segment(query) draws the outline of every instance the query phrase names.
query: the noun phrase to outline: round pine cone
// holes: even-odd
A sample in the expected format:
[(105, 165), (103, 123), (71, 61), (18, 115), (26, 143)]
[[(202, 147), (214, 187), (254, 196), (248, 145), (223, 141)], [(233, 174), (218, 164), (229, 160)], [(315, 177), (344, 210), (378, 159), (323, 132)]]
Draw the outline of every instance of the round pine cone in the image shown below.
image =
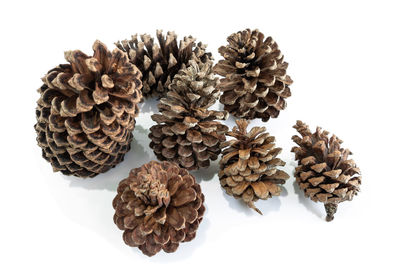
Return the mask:
[(264, 40), (264, 35), (257, 30), (252, 31), (249, 29), (232, 34), (227, 39), (229, 45), (219, 47), (219, 53), (225, 58), (217, 63), (214, 68), (214, 72), (224, 77), (219, 86), (223, 93), (219, 101), (224, 105), (224, 109), (236, 117), (249, 119), (260, 118), (264, 121), (268, 121), (270, 117), (276, 118), (281, 110), (285, 109), (286, 105), (285, 98), (292, 96), (289, 87), (292, 83), (291, 77), (285, 73), (289, 63), (284, 62), (283, 56), (277, 45), (273, 39), (269, 37)]
[(328, 138), (329, 132), (323, 130), (318, 126), (316, 132), (312, 134), (307, 124), (298, 120), (294, 127), (302, 137), (294, 135), (292, 139), (298, 146), (291, 148), (299, 165), (296, 169), (295, 174), (296, 180), (302, 190), (304, 190), (306, 196), (316, 202), (320, 202), (324, 203), (327, 214), (326, 220), (330, 221), (334, 219), (334, 215), (337, 209), (338, 203), (348, 200), (352, 200), (353, 196), (360, 190), (361, 180), (360, 171), (353, 160), (347, 157), (352, 154), (348, 149), (341, 148), (342, 141), (334, 135)]
[(269, 135), (266, 131), (265, 127), (254, 127), (247, 133), (248, 121), (241, 119), (236, 121), (237, 125), (233, 127), (232, 131), (226, 134), (235, 138), (225, 142), (222, 146), (227, 147), (222, 152), (223, 157), (220, 161), (220, 168), (219, 177), (221, 185), (229, 195), (242, 199), (249, 207), (262, 214), (260, 210), (255, 207), (254, 202), (260, 199), (264, 200), (274, 196), (279, 196), (282, 189), (280, 185), (284, 183), (290, 176), (282, 170), (277, 169), (277, 166), (284, 166), (285, 162), (276, 157), (281, 152), (282, 148), (275, 148), (275, 137)]
[(150, 146), (153, 150), (159, 160), (166, 160), (177, 163), (182, 167), (191, 170), (208, 167), (211, 160), (216, 160), (221, 151), (221, 142), (225, 141), (225, 137), (228, 127), (215, 120), (227, 119), (227, 112), (207, 110), (207, 108), (215, 103), (219, 95), (219, 91), (216, 87), (218, 80), (212, 72), (212, 67), (211, 62), (199, 64), (192, 60), (187, 67), (182, 68), (169, 86), (170, 90), (165, 97), (160, 100), (158, 107), (161, 114), (155, 114), (151, 117), (157, 124), (151, 127), (149, 136), (151, 140)]
[(36, 110), (37, 122), (34, 127), (37, 133), (37, 141), (42, 150), (43, 157), (51, 163), (54, 171), (60, 171), (66, 175), (74, 175), (80, 177), (92, 177), (100, 173), (105, 172), (123, 160), (125, 152), (129, 151), (136, 117), (139, 111), (137, 104), (141, 98), (141, 73), (135, 66), (128, 61), (128, 57), (123, 51), (116, 49), (112, 52), (108, 51), (106, 46), (97, 40), (93, 46), (94, 56), (88, 56), (79, 50), (65, 52), (65, 58), (70, 64), (62, 64), (48, 72), (42, 79), (44, 83), (38, 91), (40, 95)]
[(137, 34), (132, 36), (131, 40), (118, 41), (116, 44), (118, 48), (128, 53), (131, 62), (137, 66), (143, 74), (143, 87), (142, 91), (144, 97), (156, 96), (161, 97), (165, 96), (169, 85), (172, 81), (174, 77), (182, 67), (188, 65), (189, 60), (194, 60), (199, 63), (206, 63), (212, 59), (211, 53), (206, 52), (206, 46), (200, 42), (196, 44), (195, 39), (191, 36), (182, 38), (178, 47), (177, 36), (174, 32), (167, 32), (166, 36), (163, 35), (161, 30), (157, 30), (157, 37), (159, 45), (154, 43), (154, 38), (147, 34), (140, 35), (141, 41), (138, 39)]
[(188, 242), (195, 238), (197, 228), (202, 220), (205, 209), (204, 204), (204, 196), (201, 191), (200, 185), (196, 183), (195, 179), (187, 170), (180, 168), (175, 164), (166, 161), (162, 162), (152, 161), (138, 168), (134, 169), (130, 172), (129, 177), (121, 181), (118, 187), (118, 193), (113, 202), (113, 206), (115, 210), (114, 221), (120, 230), (124, 230), (123, 237), (126, 244), (133, 247), (138, 247), (146, 256), (153, 256), (162, 249), (166, 252), (173, 252), (177, 250), (180, 242)]

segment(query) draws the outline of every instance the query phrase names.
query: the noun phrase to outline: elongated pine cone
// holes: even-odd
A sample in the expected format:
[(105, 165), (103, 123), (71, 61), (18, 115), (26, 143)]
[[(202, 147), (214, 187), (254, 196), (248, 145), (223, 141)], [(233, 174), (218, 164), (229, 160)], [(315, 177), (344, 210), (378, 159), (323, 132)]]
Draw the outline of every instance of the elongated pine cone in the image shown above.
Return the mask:
[(211, 160), (216, 160), (221, 151), (221, 142), (225, 141), (225, 134), (228, 130), (228, 127), (215, 120), (222, 120), (227, 118), (228, 113), (219, 111), (208, 110), (208, 108), (216, 102), (220, 93), (216, 86), (219, 81), (212, 72), (212, 66), (210, 62), (204, 64), (191, 60), (188, 67), (181, 69), (170, 85), (170, 90), (165, 97), (160, 100), (158, 107), (161, 114), (155, 114), (151, 117), (157, 124), (151, 127), (149, 136), (151, 140), (150, 146), (153, 150), (159, 160), (167, 160), (176, 163), (189, 170), (194, 170), (209, 166)]
[(298, 120), (294, 128), (300, 133), (301, 137), (296, 135), (291, 138), (298, 146), (293, 147), (291, 151), (295, 153), (295, 158), (298, 162), (298, 166), (295, 171), (296, 180), (300, 187), (311, 200), (324, 203), (325, 208), (327, 215), (326, 220), (329, 221), (333, 220), (339, 203), (348, 200), (352, 200), (353, 196), (360, 190), (361, 180), (360, 171), (353, 160), (347, 157), (352, 154), (349, 149), (341, 148), (342, 141), (334, 135), (328, 138), (329, 132), (323, 130), (318, 126), (316, 132), (312, 134), (307, 124)]
[(241, 198), (249, 207), (262, 214), (260, 210), (255, 207), (254, 202), (260, 199), (265, 200), (273, 196), (279, 196), (282, 190), (281, 186), (289, 177), (289, 175), (276, 167), (280, 166), (284, 166), (285, 162), (276, 157), (283, 149), (275, 147), (275, 137), (269, 135), (266, 131), (266, 127), (254, 127), (247, 133), (248, 121), (241, 119), (236, 121), (237, 126), (232, 127), (234, 128), (226, 134), (234, 138), (224, 143), (225, 148), (222, 152), (222, 158), (220, 161), (219, 179), (222, 187), (226, 190), (227, 194), (234, 196), (236, 199)]
[(138, 168), (134, 169), (130, 172), (129, 177), (121, 181), (118, 187), (118, 193), (113, 202), (113, 206), (115, 210), (114, 221), (120, 230), (124, 230), (123, 237), (126, 244), (133, 247), (138, 247), (146, 256), (153, 256), (162, 249), (166, 252), (176, 252), (180, 242), (188, 242), (195, 238), (198, 227), (205, 211), (204, 202), (204, 196), (201, 191), (200, 185), (196, 183), (195, 179), (187, 170), (178, 167), (175, 163), (152, 161)]
[(182, 67), (188, 65), (189, 60), (194, 60), (199, 63), (206, 63), (212, 59), (212, 54), (206, 51), (206, 46), (200, 42), (197, 44), (192, 36), (185, 37), (180, 41), (178, 47), (177, 35), (173, 32), (168, 32), (165, 37), (161, 30), (157, 30), (158, 45), (154, 42), (154, 38), (147, 34), (140, 35), (140, 40), (138, 40), (137, 34), (132, 36), (131, 40), (120, 41), (116, 43), (117, 47), (128, 53), (131, 62), (137, 66), (143, 74), (143, 87), (142, 91), (144, 97), (156, 96), (161, 97), (165, 96), (169, 85), (172, 81), (174, 77)]
[(249, 29), (232, 34), (227, 38), (228, 46), (221, 46), (218, 51), (225, 58), (217, 63), (214, 68), (214, 72), (224, 77), (219, 86), (223, 93), (219, 101), (224, 105), (224, 109), (236, 117), (249, 119), (260, 118), (264, 121), (268, 121), (271, 118), (276, 118), (281, 110), (285, 109), (286, 105), (285, 99), (292, 95), (289, 87), (292, 83), (291, 77), (285, 73), (289, 63), (284, 62), (284, 58), (275, 41), (270, 36), (264, 40), (264, 35), (257, 30), (252, 31)]
[(43, 157), (51, 163), (54, 171), (60, 171), (66, 175), (74, 175), (80, 177), (92, 177), (100, 173), (105, 172), (123, 160), (125, 153), (129, 150), (136, 117), (139, 111), (137, 104), (141, 98), (141, 73), (134, 65), (130, 63), (127, 56), (123, 51), (116, 49), (112, 52), (108, 51), (106, 46), (97, 40), (93, 46), (94, 53), (91, 57), (78, 50), (65, 52), (65, 58), (70, 64), (62, 64), (50, 70), (42, 79), (44, 83), (38, 91), (40, 95), (36, 110), (37, 122), (34, 127), (37, 133), (37, 141), (42, 150)]

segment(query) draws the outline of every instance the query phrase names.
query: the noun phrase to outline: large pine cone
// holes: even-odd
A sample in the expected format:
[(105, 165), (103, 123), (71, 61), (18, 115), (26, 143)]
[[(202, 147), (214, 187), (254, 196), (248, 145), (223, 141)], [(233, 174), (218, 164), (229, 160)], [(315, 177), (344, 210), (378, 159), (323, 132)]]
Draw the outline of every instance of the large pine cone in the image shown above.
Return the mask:
[(283, 149), (275, 147), (275, 137), (269, 135), (266, 131), (265, 127), (254, 127), (247, 133), (248, 121), (241, 119), (236, 121), (237, 125), (233, 127), (232, 131), (226, 134), (235, 138), (225, 142), (222, 146), (227, 147), (222, 152), (222, 158), (220, 161), (220, 168), (219, 177), (221, 185), (229, 195), (242, 199), (249, 207), (262, 214), (260, 210), (255, 207), (254, 202), (260, 199), (264, 200), (274, 196), (279, 196), (282, 189), (280, 185), (284, 183), (290, 176), (282, 170), (277, 169), (277, 166), (284, 166), (285, 162), (276, 157)]
[(151, 127), (149, 136), (152, 140), (150, 145), (159, 160), (166, 160), (174, 162), (189, 170), (194, 170), (210, 166), (210, 160), (216, 160), (221, 151), (221, 142), (225, 141), (225, 137), (228, 127), (215, 120), (221, 120), (227, 117), (227, 112), (211, 111), (207, 109), (218, 100), (219, 91), (216, 87), (218, 80), (212, 72), (212, 67), (211, 63), (198, 63), (190, 60), (189, 67), (181, 69), (175, 77), (168, 93), (166, 97), (161, 99), (158, 107), (161, 114), (155, 114), (151, 117), (158, 124)]
[(220, 101), (228, 112), (237, 117), (249, 119), (260, 118), (264, 121), (268, 121), (270, 117), (276, 118), (281, 110), (285, 109), (286, 105), (285, 99), (291, 95), (290, 89), (288, 86), (292, 84), (291, 77), (285, 73), (289, 63), (284, 62), (283, 56), (277, 45), (273, 39), (269, 37), (264, 40), (264, 35), (257, 30), (252, 31), (248, 29), (243, 31), (232, 34), (226, 40), (230, 43), (226, 46), (221, 46), (218, 51), (225, 59), (218, 62), (214, 68), (215, 73), (225, 77), (219, 86), (223, 92)]
[(347, 157), (352, 154), (348, 149), (341, 148), (342, 141), (334, 135), (328, 138), (329, 132), (323, 130), (318, 126), (316, 132), (312, 134), (308, 125), (298, 120), (294, 127), (303, 137), (295, 136), (291, 137), (298, 146), (291, 148), (299, 165), (296, 169), (295, 174), (296, 180), (302, 190), (304, 190), (306, 196), (316, 202), (320, 202), (324, 203), (327, 214), (326, 221), (332, 221), (337, 208), (338, 203), (348, 200), (352, 200), (353, 196), (360, 190), (361, 180), (360, 171), (353, 160)]
[(36, 115), (37, 123), (34, 127), (37, 133), (37, 141), (42, 150), (43, 157), (52, 164), (54, 171), (60, 171), (66, 175), (74, 175), (80, 177), (92, 177), (100, 173), (105, 172), (123, 160), (125, 152), (129, 151), (132, 138), (132, 131), (135, 125), (135, 118), (139, 112), (137, 104), (141, 98), (141, 73), (134, 65), (130, 63), (127, 56), (123, 51), (116, 49), (112, 52), (108, 51), (106, 46), (97, 40), (93, 45), (94, 55), (88, 56), (79, 50), (66, 52), (65, 57), (69, 64), (62, 64), (48, 72), (43, 79), (44, 84), (38, 91), (41, 95), (37, 103)]
[(134, 169), (130, 172), (129, 177), (121, 181), (118, 187), (118, 193), (113, 202), (113, 206), (116, 211), (114, 217), (114, 221), (119, 228), (124, 231), (123, 238), (126, 244), (133, 247), (138, 247), (146, 256), (153, 256), (162, 249), (166, 252), (173, 252), (177, 250), (180, 242), (187, 242), (195, 238), (197, 228), (202, 220), (205, 209), (204, 204), (204, 196), (201, 191), (200, 185), (196, 183), (195, 179), (187, 170), (180, 168), (175, 164), (166, 161), (160, 162), (152, 161), (138, 168)]
[(142, 91), (144, 97), (156, 96), (161, 97), (165, 96), (169, 85), (172, 81), (174, 77), (182, 67), (188, 65), (189, 60), (194, 60), (199, 63), (206, 63), (212, 59), (211, 53), (206, 52), (206, 46), (200, 42), (196, 44), (195, 39), (191, 36), (182, 38), (178, 47), (177, 36), (174, 32), (167, 32), (166, 36), (163, 35), (161, 30), (157, 30), (157, 37), (159, 45), (154, 43), (154, 38), (147, 34), (140, 35), (141, 41), (138, 39), (137, 35), (133, 35), (131, 39), (117, 42), (116, 45), (122, 50), (128, 53), (131, 62), (137, 66), (143, 74), (143, 87)]

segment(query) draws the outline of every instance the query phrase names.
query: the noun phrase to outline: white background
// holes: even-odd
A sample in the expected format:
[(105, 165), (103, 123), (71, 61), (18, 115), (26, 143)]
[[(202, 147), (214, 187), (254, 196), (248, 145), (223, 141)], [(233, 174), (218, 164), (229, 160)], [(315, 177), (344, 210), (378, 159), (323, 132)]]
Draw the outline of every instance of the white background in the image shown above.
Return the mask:
[[(398, 1), (249, 1), (107, 1), (2, 1), (0, 11), (1, 134), (0, 238), (0, 266), (257, 266), (363, 266), (367, 265), (399, 266), (400, 217), (399, 200), (400, 189), (399, 170), (399, 98), (400, 22)], [(251, 125), (264, 125), (277, 139), (277, 145), (283, 148), (281, 158), (287, 162), (285, 170), (292, 175), (282, 196), (255, 203), (265, 214), (260, 216), (223, 192), (216, 175), (219, 166), (216, 161), (209, 169), (194, 173), (205, 194), (207, 211), (194, 241), (182, 244), (175, 254), (160, 253), (152, 258), (142, 255), (138, 249), (126, 247), (112, 219), (113, 211), (111, 203), (119, 181), (127, 176), (129, 170), (155, 158), (149, 147), (148, 129), (152, 124), (150, 117), (155, 109), (155, 101), (146, 102), (137, 120), (132, 150), (127, 154), (124, 162), (112, 170), (93, 179), (84, 180), (53, 173), (49, 164), (42, 159), (33, 127), (35, 120), (35, 107), (42, 76), (51, 68), (65, 61), (62, 54), (66, 50), (80, 49), (90, 55), (93, 41), (100, 38), (111, 50), (114, 41), (126, 38), (135, 33), (155, 33), (156, 29), (175, 30), (180, 38), (190, 34), (207, 44), (215, 59), (219, 61), (218, 46), (225, 45), (228, 34), (250, 27), (257, 28), (277, 41), (289, 64), (288, 73), (294, 81), (287, 108), (278, 118), (265, 123), (255, 119)], [(338, 135), (353, 152), (353, 156), (363, 173), (362, 191), (353, 201), (340, 204), (334, 222), (325, 222), (323, 205), (306, 199), (294, 183), (293, 170), (296, 165), (290, 149), (293, 145), (291, 138), (295, 131), (292, 127), (297, 118), (306, 121), (313, 129), (318, 125)], [(232, 117), (226, 123), (231, 127), (234, 121)]]

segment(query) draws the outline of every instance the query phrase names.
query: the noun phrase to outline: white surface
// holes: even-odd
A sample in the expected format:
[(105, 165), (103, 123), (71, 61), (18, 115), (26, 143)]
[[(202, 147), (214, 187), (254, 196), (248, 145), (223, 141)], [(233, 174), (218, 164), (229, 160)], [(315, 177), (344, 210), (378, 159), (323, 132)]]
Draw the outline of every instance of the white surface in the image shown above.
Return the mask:
[[(3, 1), (0, 8), (1, 54), (1, 116), (0, 259), (0, 266), (263, 266), (361, 266), (367, 265), (399, 266), (398, 249), (399, 231), (399, 194), (400, 190), (398, 150), (399, 78), (400, 43), (398, 26), (400, 22), (398, 1), (334, 1), (330, 4), (323, 1), (239, 1), (176, 1), (107, 2), (61, 1)], [(42, 159), (33, 130), (35, 102), (39, 95), (35, 90), (41, 86), (40, 78), (52, 67), (64, 62), (63, 50), (79, 49), (90, 54), (93, 41), (100, 38), (111, 49), (115, 40), (127, 38), (135, 32), (155, 34), (156, 29), (175, 30), (179, 37), (190, 34), (208, 44), (216, 60), (221, 59), (216, 48), (225, 44), (228, 34), (247, 28), (257, 28), (277, 41), (289, 65), (288, 72), (294, 81), (287, 108), (279, 117), (265, 124), (257, 120), (252, 123), (265, 125), (283, 149), (281, 158), (287, 162), (286, 171), (292, 174), (295, 164), (290, 149), (293, 145), (291, 137), (296, 131), (291, 128), (297, 119), (305, 120), (313, 129), (317, 124), (338, 135), (353, 152), (353, 156), (363, 173), (362, 192), (351, 202), (341, 204), (333, 222), (325, 223), (323, 205), (307, 200), (294, 184), (293, 175), (285, 185), (286, 191), (281, 197), (255, 203), (265, 214), (259, 215), (223, 193), (216, 178), (217, 162), (207, 170), (195, 173), (206, 197), (206, 213), (195, 240), (181, 245), (175, 254), (161, 253), (151, 258), (124, 244), (120, 232), (112, 221), (113, 211), (111, 204), (119, 180), (126, 177), (129, 170), (155, 158), (149, 147), (148, 130), (154, 102), (145, 105), (137, 120), (133, 148), (126, 156), (125, 161), (114, 169), (93, 179), (82, 180), (52, 172), (50, 165)], [(232, 127), (233, 117), (226, 123)]]

